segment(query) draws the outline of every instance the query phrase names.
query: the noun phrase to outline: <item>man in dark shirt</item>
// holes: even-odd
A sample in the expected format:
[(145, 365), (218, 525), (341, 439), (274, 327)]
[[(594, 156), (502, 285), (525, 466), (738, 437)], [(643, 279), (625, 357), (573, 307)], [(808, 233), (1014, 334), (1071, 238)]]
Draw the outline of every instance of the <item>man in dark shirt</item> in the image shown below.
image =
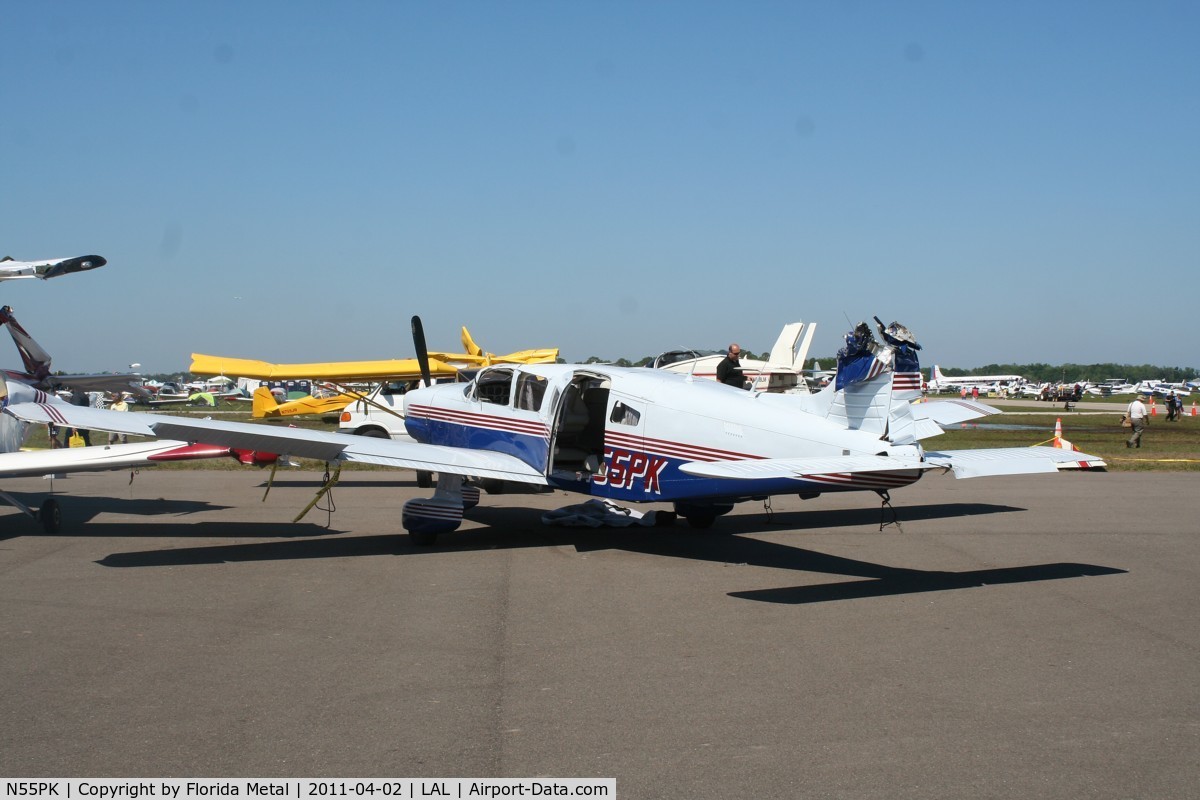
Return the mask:
[(717, 365), (716, 375), (719, 382), (738, 388), (745, 388), (745, 380), (743, 372), (739, 365), (741, 354), (739, 345), (735, 343), (729, 346), (726, 357)]

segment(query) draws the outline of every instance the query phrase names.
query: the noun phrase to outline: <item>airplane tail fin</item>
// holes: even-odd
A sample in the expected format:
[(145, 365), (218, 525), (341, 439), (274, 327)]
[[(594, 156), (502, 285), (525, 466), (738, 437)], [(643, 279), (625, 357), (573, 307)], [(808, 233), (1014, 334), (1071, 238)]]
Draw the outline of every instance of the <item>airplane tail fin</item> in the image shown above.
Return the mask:
[(6, 325), (13, 340), (22, 358), (26, 372), (33, 376), (39, 381), (43, 380), (50, 375), (52, 358), (22, 327), (13, 316), (13, 309), (9, 306), (4, 306), (0, 311), (0, 325)]
[(276, 400), (268, 387), (264, 386), (259, 386), (252, 395), (252, 418), (262, 418), (272, 416), (278, 416), (278, 412), (279, 404)]
[(482, 348), (477, 345), (472, 338), (467, 328), (463, 326), (461, 332), (461, 341), (466, 353), (472, 356), (481, 357), (484, 355)]
[(820, 395), (827, 404), (826, 417), (851, 429), (877, 433), (883, 439), (899, 443), (918, 439), (910, 402), (920, 396), (921, 376), (917, 351), (921, 348), (907, 328), (894, 322), (886, 327), (876, 318), (884, 343), (877, 343), (867, 323), (861, 323), (845, 337), (845, 346), (839, 351), (835, 380)]

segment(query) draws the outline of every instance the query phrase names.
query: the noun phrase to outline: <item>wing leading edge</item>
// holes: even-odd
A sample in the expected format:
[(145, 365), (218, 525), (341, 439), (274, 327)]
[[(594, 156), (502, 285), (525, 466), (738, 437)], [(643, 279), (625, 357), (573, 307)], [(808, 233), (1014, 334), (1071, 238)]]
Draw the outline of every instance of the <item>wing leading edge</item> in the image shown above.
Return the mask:
[(880, 455), (836, 456), (817, 458), (793, 458), (685, 463), (680, 468), (683, 472), (700, 477), (738, 479), (802, 478), (837, 473), (861, 473), (899, 471), (919, 469), (946, 469), (952, 471), (956, 478), (965, 478), (1023, 474), (1052, 473), (1064, 468), (1103, 469), (1106, 465), (1102, 459), (1083, 453), (1050, 447), (935, 451), (926, 452), (923, 458)]
[(46, 403), (21, 403), (9, 406), (5, 411), (26, 422), (64, 426), (181, 440), (262, 452), (280, 453), (319, 460), (370, 463), (400, 468), (461, 475), (465, 477), (490, 478), (540, 485), (547, 485), (546, 476), (518, 459), (502, 453), (333, 433), (272, 425), (183, 418), (136, 412), (111, 412), (106, 410)]

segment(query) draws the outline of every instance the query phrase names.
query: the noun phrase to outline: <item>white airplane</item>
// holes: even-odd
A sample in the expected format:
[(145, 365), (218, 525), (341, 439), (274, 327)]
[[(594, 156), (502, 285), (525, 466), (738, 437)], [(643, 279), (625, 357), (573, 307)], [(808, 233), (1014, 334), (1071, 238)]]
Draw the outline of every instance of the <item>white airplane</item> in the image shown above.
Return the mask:
[(141, 376), (134, 374), (52, 374), (52, 357), (24, 330), (15, 317), (11, 306), (0, 307), (0, 326), (7, 328), (21, 356), (25, 368), (25, 372), (3, 371), (10, 378), (49, 392), (64, 388), (88, 392), (126, 392), (144, 397), (148, 394), (143, 385)]
[(1183, 397), (1189, 396), (1191, 391), (1185, 382), (1167, 382), (1160, 380), (1143, 380), (1133, 388), (1136, 393), (1148, 396), (1155, 395), (1166, 396), (1173, 392), (1176, 396)]
[[(51, 422), (295, 455), (334, 463), (361, 462), (439, 473), (434, 497), (406, 501), (401, 520), (414, 544), (432, 544), (439, 534), (454, 531), (480, 498), (480, 488), (506, 482), (559, 489), (626, 502), (667, 502), (694, 527), (707, 527), (741, 501), (789, 493), (808, 499), (829, 491), (873, 491), (889, 505), (889, 491), (915, 482), (929, 469), (951, 470), (958, 478), (1057, 471), (1062, 466), (1103, 468), (1104, 462), (1095, 456), (1049, 447), (927, 452), (919, 442), (949, 425), (998, 412), (982, 404), (957, 399), (913, 404), (920, 393), (905, 376), (919, 371), (916, 341), (902, 325), (881, 326), (882, 345), (863, 322), (845, 339), (835, 383), (812, 395), (756, 393), (661, 370), (591, 365), (495, 365), (480, 370), (471, 382), (428, 386), (405, 393), (406, 427), (416, 442), (353, 436), (301, 429), (74, 407), (25, 394), (11, 399), (4, 413), (30, 423)], [(418, 359), (428, 360), (419, 318), (412, 319)]]
[[(231, 456), (244, 463), (260, 466), (275, 462), (275, 455), (176, 440), (161, 440), (34, 451), (20, 451), (31, 430), (30, 425), (6, 414), (0, 414), (0, 478), (46, 475), (84, 471), (111, 470), (147, 466), (162, 462)], [(0, 325), (7, 326), (22, 356), (27, 371), (0, 370), (0, 409), (14, 402), (34, 401), (42, 404), (52, 412), (61, 407), (74, 408), (48, 390), (63, 385), (83, 390), (130, 392), (140, 388), (140, 377), (128, 375), (95, 375), (73, 376), (48, 374), (51, 358), (24, 330), (12, 315), (12, 308), (0, 307)], [(31, 508), (9, 493), (0, 490), (0, 499), (40, 522), (47, 533), (57, 532), (61, 523), (61, 513), (54, 497), (45, 498), (38, 509)], [(54, 413), (50, 424), (61, 424)], [(112, 415), (129, 413), (105, 411)], [(81, 427), (63, 423), (62, 427)]]
[(939, 366), (935, 364), (932, 369), (928, 386), (931, 391), (939, 391), (947, 389), (993, 386), (998, 387), (1006, 385), (1010, 390), (1014, 390), (1026, 381), (1021, 375), (993, 375), (949, 377), (942, 373)]
[(19, 279), (47, 279), (98, 268), (107, 264), (106, 259), (96, 255), (87, 255), (78, 257), (58, 259), (49, 259), (38, 261), (16, 261), (7, 256), (0, 260), (0, 281)]
[[(816, 323), (793, 322), (784, 326), (766, 361), (755, 359), (741, 359), (740, 365), (749, 387), (754, 391), (804, 393), (808, 391), (803, 368), (816, 328)], [(724, 354), (702, 356), (692, 351), (679, 350), (661, 354), (653, 363), (654, 367), (716, 381), (717, 366), (725, 358)]]

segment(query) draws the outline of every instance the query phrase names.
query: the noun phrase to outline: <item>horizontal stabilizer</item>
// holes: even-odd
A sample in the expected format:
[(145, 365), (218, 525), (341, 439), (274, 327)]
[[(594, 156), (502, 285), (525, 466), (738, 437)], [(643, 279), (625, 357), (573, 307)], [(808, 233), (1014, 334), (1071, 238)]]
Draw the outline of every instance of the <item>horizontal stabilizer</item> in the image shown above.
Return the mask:
[(842, 456), (766, 459), (685, 463), (679, 468), (682, 472), (700, 477), (734, 479), (804, 478), (808, 476), (844, 473), (875, 472), (935, 468), (941, 466), (925, 463), (914, 457), (899, 457), (880, 455), (861, 455), (857, 456)]
[(1001, 413), (999, 410), (985, 404), (969, 400), (949, 399), (943, 399), (912, 404), (912, 412), (915, 419), (929, 419), (943, 426), (955, 425), (970, 420)]
[(1065, 468), (1103, 469), (1107, 464), (1100, 458), (1079, 452), (1050, 447), (1031, 447), (941, 451), (926, 452), (926, 459), (930, 464), (950, 469), (958, 479), (965, 478), (1023, 474), (1052, 473)]

